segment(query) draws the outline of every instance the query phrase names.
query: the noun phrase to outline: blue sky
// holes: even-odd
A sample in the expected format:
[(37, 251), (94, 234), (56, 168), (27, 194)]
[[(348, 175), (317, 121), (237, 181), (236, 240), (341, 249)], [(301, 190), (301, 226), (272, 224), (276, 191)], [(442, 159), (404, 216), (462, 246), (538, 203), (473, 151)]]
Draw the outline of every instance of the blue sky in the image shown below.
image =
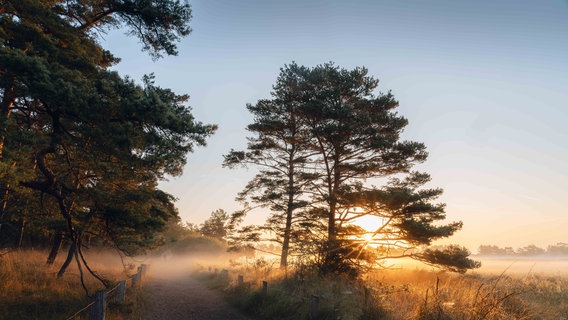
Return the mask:
[[(244, 128), (251, 120), (244, 105), (268, 97), (281, 67), (292, 61), (309, 66), (331, 61), (342, 67), (366, 66), (372, 76), (381, 80), (379, 91), (391, 90), (400, 103), (399, 112), (411, 121), (403, 137), (425, 143), (430, 153), (429, 161), (415, 168), (432, 174), (432, 186), (444, 188), (448, 220), (464, 220), (464, 229), (446, 242), (463, 244), (474, 250), (481, 244), (491, 243), (517, 247), (533, 243), (542, 246), (568, 240), (568, 31), (568, 2), (547, 0), (451, 1), (434, 0), (380, 1), (342, 1), (196, 0), (191, 2), (193, 10), (192, 34), (180, 43), (178, 56), (152, 61), (135, 40), (115, 30), (104, 37), (103, 44), (123, 60), (114, 69), (139, 80), (143, 74), (154, 72), (158, 85), (191, 95), (190, 103), (198, 120), (219, 125), (219, 132), (209, 140), (208, 147), (198, 149), (191, 155), (183, 175), (162, 184), (163, 188), (177, 197), (181, 216), (184, 221), (201, 222), (214, 210), (221, 208), (230, 211), (239, 208), (233, 199), (253, 174), (253, 170), (230, 170), (221, 168), (222, 155), (232, 148), (243, 148), (246, 144)], [(249, 218), (250, 223), (263, 221), (262, 213)]]

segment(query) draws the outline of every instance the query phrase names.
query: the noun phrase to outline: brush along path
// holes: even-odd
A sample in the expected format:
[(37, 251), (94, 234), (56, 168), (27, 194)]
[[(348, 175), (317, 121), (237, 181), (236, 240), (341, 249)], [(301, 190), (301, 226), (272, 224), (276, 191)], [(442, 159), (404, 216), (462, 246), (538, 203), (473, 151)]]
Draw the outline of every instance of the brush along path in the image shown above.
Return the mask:
[(144, 286), (148, 300), (144, 320), (251, 320), (231, 306), (224, 300), (219, 292), (211, 290), (195, 279), (191, 278), (189, 274), (185, 273), (165, 276), (153, 275)]

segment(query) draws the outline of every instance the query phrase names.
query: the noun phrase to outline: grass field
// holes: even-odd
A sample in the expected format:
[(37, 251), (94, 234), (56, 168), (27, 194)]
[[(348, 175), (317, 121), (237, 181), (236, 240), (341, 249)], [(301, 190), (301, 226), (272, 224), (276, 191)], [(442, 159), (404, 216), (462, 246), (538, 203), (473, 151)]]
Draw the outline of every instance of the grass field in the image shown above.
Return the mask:
[[(74, 263), (62, 278), (57, 278), (56, 273), (64, 257), (63, 253), (53, 266), (48, 267), (45, 263), (48, 252), (27, 250), (5, 253), (0, 258), (0, 319), (66, 319), (85, 306), (90, 302), (80, 282), (79, 273)], [(106, 278), (112, 281), (116, 281), (125, 279), (137, 271), (129, 267), (125, 268), (118, 257), (108, 254), (97, 253), (89, 258), (91, 268), (97, 271)], [(111, 303), (108, 310), (111, 319), (118, 320), (136, 318), (136, 310), (135, 306), (140, 297), (138, 292), (127, 292), (126, 304), (118, 306)], [(102, 284), (90, 276), (86, 276), (86, 284), (91, 294), (97, 290), (105, 288)], [(80, 315), (73, 319), (86, 319), (88, 315), (88, 309)]]
[[(212, 287), (224, 290), (230, 302), (259, 319), (426, 319), (552, 319), (557, 320), (568, 319), (568, 279), (567, 274), (535, 272), (529, 269), (524, 272), (507, 272), (510, 267), (504, 264), (499, 273), (485, 270), (464, 275), (417, 267), (404, 269), (378, 270), (370, 273), (358, 282), (338, 277), (321, 277), (306, 272), (302, 278), (290, 271), (287, 276), (272, 267), (276, 264), (262, 261), (229, 269), (229, 277), (224, 279), (206, 272), (200, 274)], [(268, 291), (263, 293), (260, 286), (263, 279), (269, 283)], [(246, 281), (240, 287), (235, 280), (240, 273)], [(315, 302), (318, 306), (315, 314), (313, 307)]]

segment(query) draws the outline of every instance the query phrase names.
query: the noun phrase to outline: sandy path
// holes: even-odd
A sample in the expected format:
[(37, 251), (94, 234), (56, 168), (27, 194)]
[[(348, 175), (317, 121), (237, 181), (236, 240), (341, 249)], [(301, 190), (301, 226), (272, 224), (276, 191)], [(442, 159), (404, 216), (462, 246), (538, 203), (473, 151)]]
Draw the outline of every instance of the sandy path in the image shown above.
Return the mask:
[(167, 278), (159, 275), (152, 276), (145, 285), (145, 289), (148, 302), (144, 319), (149, 320), (249, 320), (250, 319), (228, 304), (223, 298), (219, 292), (211, 290), (195, 279), (191, 278), (189, 274), (181, 274), (179, 275), (172, 275)]

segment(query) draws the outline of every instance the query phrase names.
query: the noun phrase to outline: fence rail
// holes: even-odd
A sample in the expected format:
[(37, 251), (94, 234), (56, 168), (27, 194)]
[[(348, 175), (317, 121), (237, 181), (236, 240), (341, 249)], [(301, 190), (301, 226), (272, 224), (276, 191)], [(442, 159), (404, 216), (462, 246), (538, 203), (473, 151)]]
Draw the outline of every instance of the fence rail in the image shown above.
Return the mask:
[(101, 290), (96, 292), (93, 301), (66, 319), (66, 320), (70, 320), (74, 319), (89, 309), (89, 320), (105, 320), (108, 298), (110, 294), (116, 291), (112, 301), (121, 304), (125, 304), (126, 290), (126, 284), (128, 280), (131, 280), (131, 288), (135, 289), (141, 287), (142, 280), (145, 275), (149, 265), (143, 264), (137, 268), (137, 273), (127, 279), (119, 281), (116, 286), (108, 290)]

